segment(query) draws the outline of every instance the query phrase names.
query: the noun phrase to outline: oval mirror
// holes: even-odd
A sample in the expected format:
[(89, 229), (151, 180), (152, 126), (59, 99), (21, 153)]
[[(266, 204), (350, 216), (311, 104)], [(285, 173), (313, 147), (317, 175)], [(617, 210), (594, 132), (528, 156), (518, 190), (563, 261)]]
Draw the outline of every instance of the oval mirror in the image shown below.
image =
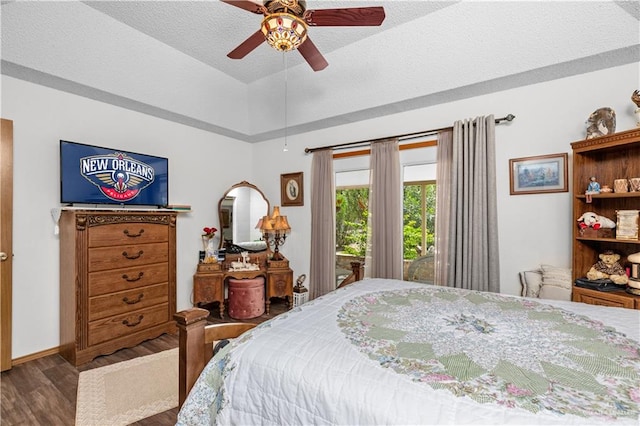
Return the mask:
[(223, 195), (218, 204), (220, 227), (220, 247), (236, 246), (251, 251), (266, 250), (266, 244), (261, 240), (262, 234), (256, 226), (262, 217), (269, 214), (270, 205), (263, 192), (254, 185), (246, 181), (243, 181), (234, 185)]

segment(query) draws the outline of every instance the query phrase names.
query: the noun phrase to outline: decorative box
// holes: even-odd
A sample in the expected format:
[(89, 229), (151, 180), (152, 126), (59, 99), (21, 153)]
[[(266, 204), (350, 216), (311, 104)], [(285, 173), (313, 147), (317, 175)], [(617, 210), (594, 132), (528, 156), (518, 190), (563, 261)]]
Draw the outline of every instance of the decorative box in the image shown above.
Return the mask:
[(587, 238), (614, 238), (615, 234), (614, 230), (610, 228), (605, 228), (595, 229), (588, 227), (590, 228), (585, 228), (579, 229), (579, 236)]
[(638, 222), (640, 210), (617, 210), (616, 239), (623, 240), (638, 240)]
[(217, 263), (199, 263), (197, 267), (197, 271), (200, 272), (209, 272), (220, 271), (221, 269), (221, 264), (216, 262)]
[(289, 262), (286, 258), (282, 260), (267, 260), (268, 268), (278, 268), (276, 269), (284, 268), (288, 268), (289, 266)]

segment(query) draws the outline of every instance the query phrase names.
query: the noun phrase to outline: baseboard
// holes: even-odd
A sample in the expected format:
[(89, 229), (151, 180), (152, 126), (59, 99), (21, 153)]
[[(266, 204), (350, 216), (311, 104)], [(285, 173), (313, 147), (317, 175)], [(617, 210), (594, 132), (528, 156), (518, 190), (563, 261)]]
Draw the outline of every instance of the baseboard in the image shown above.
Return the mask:
[(12, 366), (20, 365), (21, 364), (41, 358), (51, 355), (60, 354), (60, 347), (55, 347), (46, 350), (27, 355), (13, 359), (12, 360)]

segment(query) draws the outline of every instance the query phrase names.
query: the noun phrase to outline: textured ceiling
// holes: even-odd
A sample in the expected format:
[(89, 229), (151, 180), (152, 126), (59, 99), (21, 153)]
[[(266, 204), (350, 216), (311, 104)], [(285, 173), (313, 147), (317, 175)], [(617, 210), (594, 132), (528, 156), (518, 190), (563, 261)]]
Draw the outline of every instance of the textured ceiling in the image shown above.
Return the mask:
[(311, 27), (308, 34), (330, 64), (324, 71), (313, 72), (297, 52), (280, 53), (263, 44), (240, 60), (231, 60), (225, 55), (258, 29), (262, 16), (216, 1), (92, 1), (78, 2), (2, 1), (2, 73), (249, 142), (258, 142), (283, 135), (283, 110), (271, 108), (273, 100), (287, 98), (287, 134), (293, 134), (366, 119), (623, 64), (640, 61), (640, 1), (535, 1), (457, 2), (370, 0), (333, 1), (307, 0), (307, 9), (383, 6), (387, 17), (380, 27)]

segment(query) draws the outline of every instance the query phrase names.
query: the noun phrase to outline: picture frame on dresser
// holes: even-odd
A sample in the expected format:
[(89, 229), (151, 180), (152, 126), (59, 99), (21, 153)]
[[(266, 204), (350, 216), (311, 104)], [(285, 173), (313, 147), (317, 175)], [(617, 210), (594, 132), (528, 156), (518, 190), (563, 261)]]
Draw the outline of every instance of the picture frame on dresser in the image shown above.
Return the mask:
[(568, 153), (560, 153), (556, 154), (552, 154), (509, 159), (510, 179), (510, 195), (563, 192), (568, 192), (568, 170), (567, 166), (568, 158)]

